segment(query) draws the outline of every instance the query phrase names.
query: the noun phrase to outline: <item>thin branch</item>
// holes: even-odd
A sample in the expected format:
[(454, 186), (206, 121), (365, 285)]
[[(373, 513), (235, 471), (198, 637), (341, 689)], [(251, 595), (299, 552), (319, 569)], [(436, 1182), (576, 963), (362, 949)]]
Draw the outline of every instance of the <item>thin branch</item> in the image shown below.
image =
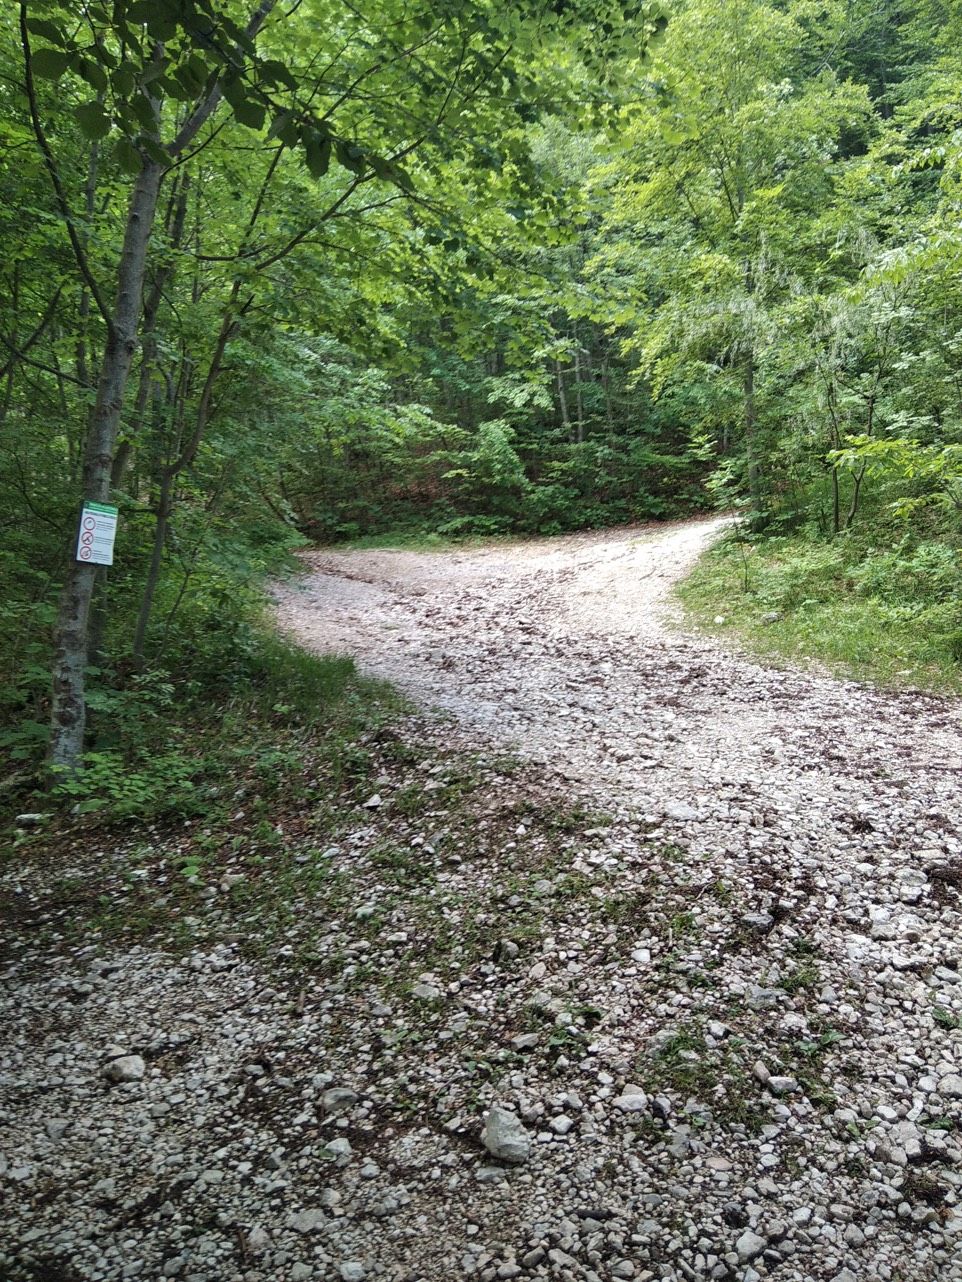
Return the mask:
[(22, 359), (29, 350), (38, 340), (52, 319), (64, 287), (60, 286), (50, 301), (35, 329), (19, 347), (3, 338), (5, 344), (13, 354), (6, 364), (0, 367), (0, 379), (4, 378), (16, 362), (18, 358)]
[(53, 186), (58, 206), (65, 221), (69, 237), (78, 266), (109, 332), (113, 332), (113, 322), (89, 263), (72, 215), (63, 184), (40, 118), (32, 67), (32, 59), (27, 22), (27, 6), (24, 0), (20, 2), (20, 32), (24, 55), (25, 83), (30, 115), (34, 133)]
[[(191, 142), (203, 125), (215, 111), (223, 96), (222, 81), (219, 76), (207, 97), (197, 107), (182, 127), (168, 149), (172, 158), (177, 158)], [(261, 0), (246, 27), (245, 33), (248, 38), (253, 38), (259, 32), (275, 6), (277, 0)]]

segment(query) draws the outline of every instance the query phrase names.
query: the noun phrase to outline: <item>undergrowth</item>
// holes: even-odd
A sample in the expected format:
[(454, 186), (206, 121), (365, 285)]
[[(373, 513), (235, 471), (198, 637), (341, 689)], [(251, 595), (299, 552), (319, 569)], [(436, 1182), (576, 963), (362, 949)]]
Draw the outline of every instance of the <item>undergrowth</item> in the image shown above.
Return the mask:
[(850, 531), (830, 541), (806, 531), (786, 537), (753, 537), (737, 530), (708, 551), (677, 591), (694, 622), (719, 636), (734, 635), (758, 653), (821, 664), (842, 675), (889, 685), (956, 691), (962, 689), (962, 553), (947, 542), (915, 537), (904, 529), (886, 530)]

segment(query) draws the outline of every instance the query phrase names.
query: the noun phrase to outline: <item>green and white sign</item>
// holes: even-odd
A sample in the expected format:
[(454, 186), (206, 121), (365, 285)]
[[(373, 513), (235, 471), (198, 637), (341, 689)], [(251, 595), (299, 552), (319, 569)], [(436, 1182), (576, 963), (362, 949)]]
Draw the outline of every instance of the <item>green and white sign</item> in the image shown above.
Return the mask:
[(82, 509), (76, 554), (76, 558), (79, 562), (100, 565), (111, 565), (113, 561), (113, 551), (119, 510), (114, 506), (89, 502), (85, 502)]

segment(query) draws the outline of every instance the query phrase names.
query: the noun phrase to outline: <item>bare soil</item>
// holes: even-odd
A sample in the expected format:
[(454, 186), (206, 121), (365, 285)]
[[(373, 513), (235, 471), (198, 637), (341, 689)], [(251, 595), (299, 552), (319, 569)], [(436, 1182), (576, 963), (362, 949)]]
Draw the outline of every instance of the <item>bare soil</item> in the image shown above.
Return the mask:
[(654, 812), (681, 805), (707, 816), (742, 800), (791, 814), (800, 829), (822, 838), (842, 811), (853, 815), (895, 803), (901, 816), (930, 809), (940, 830), (959, 813), (962, 749), (958, 700), (912, 692), (887, 692), (810, 671), (785, 670), (728, 652), (713, 641), (687, 632), (671, 589), (724, 527), (724, 520), (701, 520), (451, 551), (313, 551), (304, 556), (306, 575), (276, 593), (281, 623), (303, 643), (318, 650), (350, 653), (365, 672), (389, 679), (419, 703), (447, 710), (461, 728), (544, 763), (569, 780)]

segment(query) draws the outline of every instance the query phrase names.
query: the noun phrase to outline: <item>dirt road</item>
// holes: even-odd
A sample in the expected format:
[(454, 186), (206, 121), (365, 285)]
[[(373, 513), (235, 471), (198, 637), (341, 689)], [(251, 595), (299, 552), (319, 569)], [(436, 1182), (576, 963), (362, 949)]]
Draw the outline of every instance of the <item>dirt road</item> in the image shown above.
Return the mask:
[[(279, 619), (308, 646), (344, 652), (449, 718), (403, 716), (353, 745), (368, 771), (339, 789), (303, 759), (285, 811), (245, 775), (229, 831), (219, 838), (197, 823), (205, 882), (171, 897), (188, 827), (75, 840), (69, 857), (7, 860), (0, 886), (24, 922), (0, 984), (0, 1277), (115, 1282), (132, 1276), (254, 1282), (525, 1282), (962, 1282), (962, 795), (958, 700), (891, 692), (755, 662), (687, 632), (669, 590), (721, 526), (695, 522), (453, 552), (311, 552), (304, 577), (277, 590)], [(102, 923), (127, 918), (172, 932), (117, 948)], [(66, 890), (91, 881), (97, 917), (81, 930)], [(546, 765), (508, 761), (506, 747)]]
[(957, 703), (937, 697), (874, 691), (856, 683), (760, 664), (687, 633), (670, 590), (725, 524), (715, 519), (457, 551), (316, 551), (305, 557), (308, 575), (279, 591), (280, 616), (285, 626), (310, 647), (351, 653), (366, 672), (391, 679), (419, 702), (452, 712), (460, 726), (545, 763), (569, 779), (653, 812), (709, 825), (701, 834), (729, 846), (739, 824), (760, 806), (792, 837), (850, 846), (852, 826), (886, 828), (891, 842), (928, 829), (955, 837), (955, 819), (962, 811), (960, 718)]

